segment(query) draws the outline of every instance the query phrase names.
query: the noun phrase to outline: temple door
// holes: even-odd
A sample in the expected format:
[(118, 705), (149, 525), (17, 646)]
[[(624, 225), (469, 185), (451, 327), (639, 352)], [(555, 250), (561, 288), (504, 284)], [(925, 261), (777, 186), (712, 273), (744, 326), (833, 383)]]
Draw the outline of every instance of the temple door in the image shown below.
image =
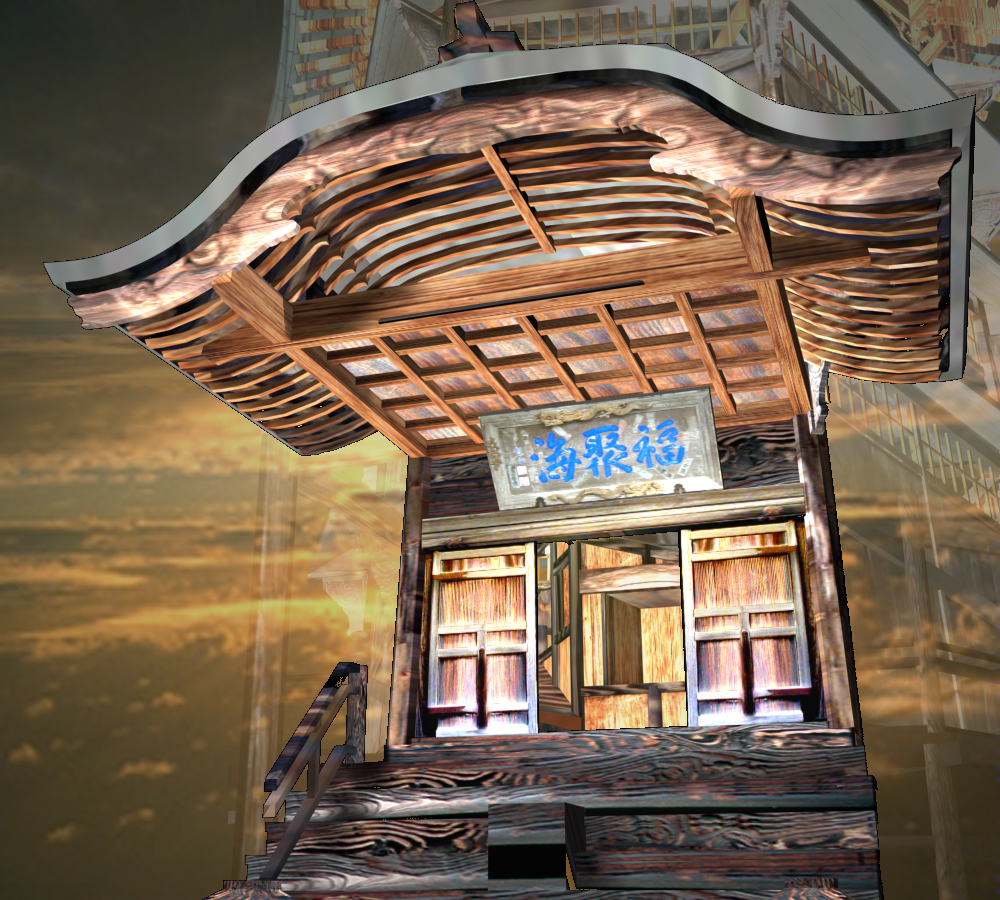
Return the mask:
[(533, 544), (467, 551), (441, 551), (433, 555), (428, 660), (428, 713), (438, 716), (437, 736), (537, 733), (537, 705), (535, 616), (535, 556)]
[(801, 575), (795, 522), (681, 532), (681, 553), (689, 725), (705, 725), (802, 721), (801, 697), (812, 691), (806, 638)]

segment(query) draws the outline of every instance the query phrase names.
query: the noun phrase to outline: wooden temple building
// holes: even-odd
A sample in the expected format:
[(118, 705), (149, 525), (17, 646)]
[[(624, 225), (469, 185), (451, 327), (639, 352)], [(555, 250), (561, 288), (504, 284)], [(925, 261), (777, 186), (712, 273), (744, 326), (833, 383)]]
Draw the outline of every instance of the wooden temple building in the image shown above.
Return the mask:
[[(314, 106), (284, 120), (248, 146), (186, 211), (143, 240), (98, 258), (47, 265), (86, 328), (117, 327), (301, 455), (327, 453), (379, 431), (409, 456), (385, 761), (363, 763), (366, 660), (346, 660), (335, 671), (267, 777), (268, 803), (268, 856), (248, 859), (249, 882), (229, 883), (224, 896), (325, 898), (541, 897), (581, 888), (636, 899), (880, 898), (874, 783), (867, 771), (823, 417), (825, 373), (908, 385), (961, 378), (965, 359), (973, 98), (891, 115), (843, 116), (790, 108), (757, 95), (701, 62), (663, 45), (608, 45), (521, 52), (515, 34), (490, 30), (473, 3), (458, 5), (459, 39), (442, 49), (442, 64)], [(490, 415), (511, 411), (545, 424), (621, 421), (654, 401), (697, 388), (709, 399), (720, 483), (700, 490), (589, 484), (574, 497), (512, 507), (495, 478), (512, 462), (483, 433)], [(346, 702), (348, 743), (320, 760), (321, 737)]]

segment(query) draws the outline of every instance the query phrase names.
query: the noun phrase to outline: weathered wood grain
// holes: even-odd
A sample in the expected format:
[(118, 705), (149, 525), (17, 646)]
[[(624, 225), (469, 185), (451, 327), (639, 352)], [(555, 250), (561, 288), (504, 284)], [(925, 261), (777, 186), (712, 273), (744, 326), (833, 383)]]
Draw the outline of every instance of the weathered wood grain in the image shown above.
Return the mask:
[(805, 511), (801, 484), (787, 484), (719, 491), (709, 491), (636, 500), (596, 502), (572, 506), (510, 511), (482, 516), (458, 516), (431, 520), (426, 523), (423, 541), (424, 548), (471, 546), (484, 546), (491, 543), (578, 537), (585, 536), (590, 538), (620, 536), (625, 520), (635, 530), (689, 526), (753, 519), (799, 516)]
[(612, 888), (766, 888), (780, 891), (791, 878), (808, 876), (835, 877), (845, 892), (851, 893), (854, 889), (877, 890), (879, 886), (878, 855), (874, 850), (850, 851), (792, 851), (682, 850), (654, 847), (631, 847), (571, 854), (574, 878), (579, 888), (597, 887)]
[[(508, 887), (490, 886), (488, 890), (476, 889), (453, 891), (427, 891), (423, 890), (374, 892), (362, 891), (295, 891), (296, 900), (453, 900), (524, 900), (545, 900), (568, 897), (568, 889), (564, 886), (557, 888), (534, 883), (529, 886)], [(775, 900), (775, 892), (771, 890), (746, 890), (729, 888), (722, 890), (685, 889), (669, 890), (643, 889), (591, 890), (588, 900)], [(881, 900), (880, 891), (876, 890), (854, 890), (850, 900)], [(213, 895), (209, 900), (229, 900), (228, 896)]]
[[(436, 888), (444, 890), (487, 886), (486, 819), (437, 821), (415, 820), (309, 824), (300, 838), (296, 849), (285, 864), (281, 881), (284, 889), (293, 892), (306, 889), (357, 890)], [(269, 850), (277, 845), (286, 825), (267, 825)], [(252, 877), (261, 870), (257, 857), (247, 857), (248, 876)]]
[(724, 486), (728, 490), (744, 487), (795, 483), (799, 481), (799, 473), (794, 430), (791, 421), (742, 426), (738, 428), (717, 428), (717, 443)]
[[(677, 783), (654, 779), (644, 772), (639, 780), (580, 780), (570, 783), (565, 772), (561, 781), (538, 777), (534, 783), (515, 784), (498, 783), (496, 778), (483, 779), (458, 771), (452, 776), (431, 770), (412, 786), (403, 775), (378, 787), (340, 789), (335, 782), (312, 815), (311, 823), (444, 816), (471, 816), (487, 814), (493, 805), (520, 804), (547, 808), (554, 804), (572, 803), (606, 814), (674, 814), (699, 811), (764, 810), (869, 810), (874, 808), (874, 781), (869, 775), (834, 775), (816, 767), (794, 773), (794, 777), (726, 778)], [(301, 791), (288, 797), (286, 817), (297, 811), (304, 795)], [(439, 781), (461, 782), (467, 777), (475, 783), (431, 787), (427, 784)]]
[(406, 744), (415, 735), (420, 689), (420, 646), (423, 621), (425, 568), (421, 544), (423, 523), (427, 516), (431, 470), (430, 460), (426, 458), (416, 459), (410, 458), (407, 466), (400, 576), (395, 629), (387, 747)]
[[(574, 797), (573, 803), (590, 811), (586, 819), (587, 847), (603, 848), (621, 845), (657, 844), (680, 849), (822, 849), (877, 850), (876, 818), (873, 810), (770, 811), (660, 814), (615, 815), (612, 810), (581, 803)], [(545, 844), (565, 842), (564, 803), (526, 803), (505, 802), (488, 804), (489, 840), (491, 844)], [(835, 793), (830, 801), (839, 799)]]

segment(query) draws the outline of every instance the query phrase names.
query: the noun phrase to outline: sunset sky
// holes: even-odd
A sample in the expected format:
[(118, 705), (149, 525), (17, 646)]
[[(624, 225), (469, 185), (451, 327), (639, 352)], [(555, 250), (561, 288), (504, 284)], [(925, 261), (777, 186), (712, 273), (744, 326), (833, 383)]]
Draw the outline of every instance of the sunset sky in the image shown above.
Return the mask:
[[(73, 900), (200, 900), (233, 876), (233, 825), (249, 622), (256, 611), (251, 578), (262, 431), (116, 330), (84, 332), (62, 293), (48, 283), (42, 262), (87, 257), (133, 242), (182, 210), (264, 126), (273, 90), (281, 30), (282, 0), (49, 0), (45, 3), (9, 0), (0, 32), (0, 210), (0, 562), (0, 778), (5, 798), (5, 891), (45, 898), (72, 891)], [(326, 672), (347, 652), (347, 619), (308, 574), (327, 560), (320, 545), (327, 509), (304, 499), (298, 507), (290, 617), (296, 674)], [(345, 502), (368, 493), (364, 470), (403, 458), (387, 440), (377, 435), (307, 465), (331, 481)], [(881, 519), (883, 499), (877, 493), (850, 498), (855, 521)], [(312, 681), (301, 682), (288, 704), (308, 704)], [(834, 453), (834, 465), (850, 465), (847, 449)]]

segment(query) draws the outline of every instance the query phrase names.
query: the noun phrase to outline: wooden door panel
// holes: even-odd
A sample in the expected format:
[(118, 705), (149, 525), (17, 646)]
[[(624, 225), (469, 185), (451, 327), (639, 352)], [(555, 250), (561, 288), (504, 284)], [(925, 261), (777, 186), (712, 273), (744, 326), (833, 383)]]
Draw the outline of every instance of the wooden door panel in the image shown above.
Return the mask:
[(686, 655), (689, 663), (688, 700), (691, 724), (733, 724), (758, 721), (802, 721), (799, 696), (809, 692), (811, 686), (805, 630), (802, 584), (795, 522), (681, 533)]
[(428, 712), (438, 716), (438, 735), (525, 733), (537, 731), (534, 556), (533, 544), (484, 550), (435, 552), (433, 559), (432, 577), (428, 695)]

